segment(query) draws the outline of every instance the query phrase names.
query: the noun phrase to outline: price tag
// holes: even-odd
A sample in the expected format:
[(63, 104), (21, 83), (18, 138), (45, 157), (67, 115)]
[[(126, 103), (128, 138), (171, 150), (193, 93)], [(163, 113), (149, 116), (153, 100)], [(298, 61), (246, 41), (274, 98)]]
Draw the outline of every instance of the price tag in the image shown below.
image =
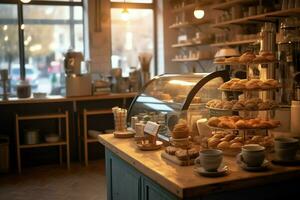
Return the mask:
[(159, 129), (159, 124), (158, 124), (154, 122), (148, 121), (145, 126), (144, 128), (144, 132), (145, 132), (151, 135), (156, 136)]

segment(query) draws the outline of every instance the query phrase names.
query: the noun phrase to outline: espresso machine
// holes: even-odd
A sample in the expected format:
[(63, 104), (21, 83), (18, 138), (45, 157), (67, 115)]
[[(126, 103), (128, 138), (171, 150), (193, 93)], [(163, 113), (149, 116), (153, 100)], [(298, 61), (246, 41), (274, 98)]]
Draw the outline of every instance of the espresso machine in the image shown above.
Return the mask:
[(278, 43), (278, 54), (280, 62), (279, 65), (279, 79), (282, 84), (281, 99), (282, 104), (291, 105), (291, 102), (294, 100), (300, 101), (300, 26), (300, 22), (299, 18), (292, 17), (290, 18), (286, 18), (281, 21), (280, 30), (280, 39)]
[(86, 63), (87, 65), (87, 62), (83, 62), (84, 58), (83, 59), (83, 54), (80, 52), (76, 52), (72, 50), (68, 50), (68, 51), (65, 55), (64, 65), (65, 69), (66, 87), (66, 95), (67, 97), (74, 96), (87, 96), (92, 95), (92, 85), (91, 74), (89, 73), (89, 69), (84, 69), (82, 68), (87, 68)]

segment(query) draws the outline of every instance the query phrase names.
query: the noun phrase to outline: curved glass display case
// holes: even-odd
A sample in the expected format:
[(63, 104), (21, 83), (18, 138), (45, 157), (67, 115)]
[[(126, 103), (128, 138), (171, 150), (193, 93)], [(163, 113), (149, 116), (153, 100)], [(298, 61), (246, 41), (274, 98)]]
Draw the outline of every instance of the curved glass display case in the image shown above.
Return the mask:
[(218, 89), (222, 83), (229, 80), (229, 72), (224, 70), (225, 71), (218, 71), (211, 73), (176, 74), (166, 74), (154, 77), (152, 80), (147, 83), (133, 101), (129, 109), (128, 116), (128, 122), (130, 122), (133, 117), (144, 123), (149, 120), (156, 122), (160, 125), (159, 135), (170, 136), (170, 132), (181, 117), (188, 120), (191, 113), (198, 113), (196, 115), (207, 116), (208, 112), (205, 106), (208, 101), (212, 99), (221, 99), (222, 93)]

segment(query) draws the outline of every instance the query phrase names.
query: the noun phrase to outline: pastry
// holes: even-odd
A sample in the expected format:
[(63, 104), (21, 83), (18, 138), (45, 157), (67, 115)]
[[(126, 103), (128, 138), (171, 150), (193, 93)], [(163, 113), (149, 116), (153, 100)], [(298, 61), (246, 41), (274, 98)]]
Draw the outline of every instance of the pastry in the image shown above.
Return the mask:
[(179, 123), (175, 125), (171, 134), (172, 134), (172, 138), (177, 139), (187, 138), (189, 135), (189, 130), (186, 123), (181, 121), (181, 123), (179, 120)]
[(236, 143), (232, 143), (229, 147), (233, 149), (239, 149), (244, 145), (240, 142), (234, 142)]
[(233, 103), (232, 102), (228, 102), (228, 101), (224, 103), (223, 108), (224, 109), (231, 110), (233, 106)]
[(184, 160), (193, 159), (197, 157), (198, 157), (199, 153), (199, 152), (196, 148), (192, 148), (187, 150), (182, 149), (175, 152), (175, 156), (180, 160)]
[(201, 98), (199, 97), (194, 97), (192, 101), (192, 103), (196, 104), (197, 103), (201, 103)]
[(239, 57), (228, 57), (230, 58), (225, 58), (225, 63), (238, 63), (239, 61)]
[(240, 56), (239, 61), (239, 62), (244, 63), (248, 63), (253, 61), (254, 58), (255, 60), (256, 55), (251, 52), (246, 52)]
[(160, 99), (167, 101), (172, 100), (172, 98), (169, 94), (165, 93), (164, 93), (160, 95)]
[(248, 110), (257, 110), (258, 108), (258, 104), (253, 102), (249, 102), (245, 104), (245, 109)]
[(175, 155), (175, 152), (179, 150), (179, 148), (171, 146), (167, 146), (169, 147), (166, 147), (165, 152), (171, 155)]
[(224, 150), (228, 148), (229, 148), (230, 144), (228, 141), (223, 141), (221, 142), (217, 145), (218, 150), (219, 149)]
[(236, 129), (235, 123), (233, 121), (227, 120), (229, 121), (224, 120), (222, 121), (218, 124), (219, 129), (220, 128), (225, 128), (232, 129)]
[(257, 56), (255, 56), (257, 57), (253, 59), (253, 62), (256, 63), (262, 63), (269, 62), (269, 61), (266, 57), (259, 55)]
[(230, 89), (231, 86), (236, 82), (240, 81), (241, 80), (237, 78), (235, 78), (231, 79), (231, 80), (224, 83), (219, 87), (222, 89)]
[(235, 90), (242, 90), (246, 88), (246, 87), (245, 83), (238, 81), (240, 82), (236, 82), (231, 85), (230, 89)]
[(209, 138), (208, 141), (208, 146), (213, 148), (217, 147), (217, 145), (221, 142), (219, 138), (217, 138), (211, 137), (213, 138)]
[(241, 117), (236, 115), (235, 116), (231, 116), (230, 119), (231, 120), (234, 122), (236, 122), (241, 119)]
[(269, 51), (261, 51), (259, 54), (259, 55), (268, 61), (271, 62), (276, 60), (276, 56), (274, 55), (275, 54)]
[(232, 109), (235, 110), (240, 110), (244, 109), (244, 105), (242, 103), (238, 102), (237, 103), (233, 105)]
[(235, 124), (238, 129), (244, 129), (249, 128), (250, 125), (244, 120), (240, 120), (235, 123)]
[(260, 89), (260, 86), (261, 80), (257, 79), (253, 79), (249, 80), (246, 84), (246, 88), (250, 90), (256, 89)]
[(215, 57), (214, 62), (218, 63), (222, 63), (225, 62), (225, 58), (221, 57), (222, 58), (216, 58)]
[(218, 127), (219, 122), (220, 124), (220, 119), (217, 117), (212, 117), (208, 120), (208, 124), (209, 126)]

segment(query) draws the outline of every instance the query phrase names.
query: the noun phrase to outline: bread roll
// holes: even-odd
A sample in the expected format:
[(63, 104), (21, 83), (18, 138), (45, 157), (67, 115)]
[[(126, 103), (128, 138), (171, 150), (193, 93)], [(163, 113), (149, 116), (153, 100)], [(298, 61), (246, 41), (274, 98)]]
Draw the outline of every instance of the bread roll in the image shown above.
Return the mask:
[(242, 143), (238, 142), (234, 143), (233, 142), (230, 146), (230, 148), (235, 149), (239, 149), (244, 145)]
[(228, 141), (223, 141), (221, 142), (217, 145), (218, 150), (219, 149), (224, 150), (228, 148), (229, 148), (230, 144)]
[(212, 117), (208, 120), (208, 124), (209, 126), (218, 127), (219, 122), (220, 124), (220, 119), (217, 117)]
[(219, 143), (220, 143), (220, 139), (216, 138), (209, 138), (208, 141), (208, 146), (214, 148), (216, 148)]

